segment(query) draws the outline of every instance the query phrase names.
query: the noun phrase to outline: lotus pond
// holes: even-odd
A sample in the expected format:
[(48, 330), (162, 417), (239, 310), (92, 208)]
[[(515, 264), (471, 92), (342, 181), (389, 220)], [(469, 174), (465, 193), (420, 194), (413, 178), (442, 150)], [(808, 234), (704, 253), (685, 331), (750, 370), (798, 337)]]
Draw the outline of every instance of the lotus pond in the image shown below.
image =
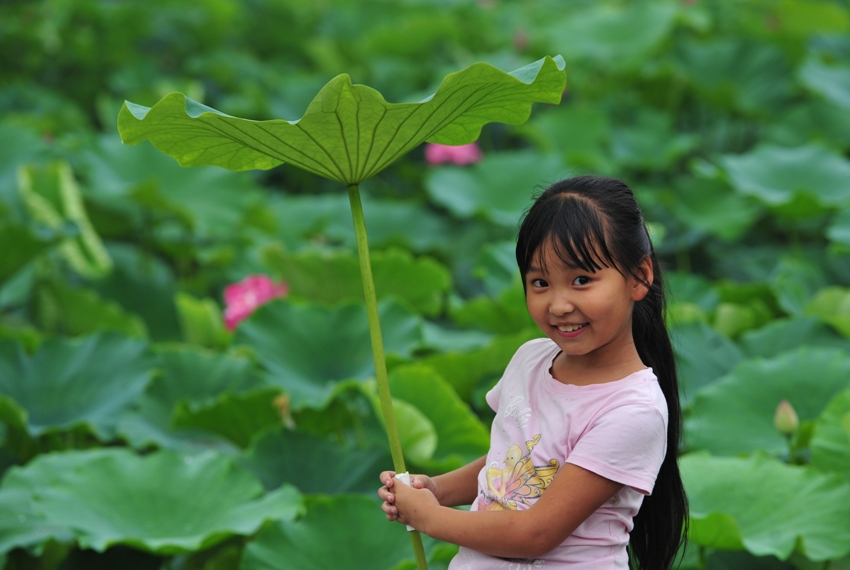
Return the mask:
[[(535, 191), (561, 177), (587, 172), (620, 177), (636, 189), (671, 286), (669, 319), (678, 361), (686, 420), (680, 462), (692, 508), (684, 569), (850, 569), (850, 4), (843, 0), (648, 0), (644, 2), (536, 0), (207, 0), (190, 4), (173, 0), (12, 0), (0, 4), (0, 567), (10, 570), (290, 570), (312, 568), (407, 570), (416, 568), (407, 531), (383, 518), (376, 495), (377, 473), (393, 464), (382, 419), (346, 177), (317, 176), (288, 164), (185, 168), (147, 142), (123, 145), (117, 125), (124, 100), (152, 108), (174, 91), (235, 118), (298, 121), (322, 89), (343, 73), (394, 103), (425, 102), (449, 75), (485, 62), (497, 77), (541, 61), (568, 79), (558, 100), (532, 104), (529, 117), (507, 116), (484, 125), (470, 147), (410, 146), (360, 182), (392, 398), (405, 460), (411, 470), (438, 474), (486, 453), (491, 412), (483, 399), (520, 343), (540, 335), (527, 314), (512, 252), (517, 223)], [(423, 538), (430, 569), (445, 569), (456, 547)]]

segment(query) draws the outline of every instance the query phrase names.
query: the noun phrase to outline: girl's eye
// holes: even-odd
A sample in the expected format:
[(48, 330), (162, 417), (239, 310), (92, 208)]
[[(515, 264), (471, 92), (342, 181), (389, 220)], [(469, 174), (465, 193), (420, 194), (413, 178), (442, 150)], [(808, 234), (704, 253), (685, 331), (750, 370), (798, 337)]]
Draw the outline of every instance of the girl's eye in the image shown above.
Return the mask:
[(547, 287), (548, 283), (544, 280), (539, 278), (531, 280), (531, 285), (538, 288), (543, 287)]
[(586, 276), (579, 276), (574, 279), (573, 284), (576, 285), (585, 285), (589, 283), (590, 283), (590, 278)]

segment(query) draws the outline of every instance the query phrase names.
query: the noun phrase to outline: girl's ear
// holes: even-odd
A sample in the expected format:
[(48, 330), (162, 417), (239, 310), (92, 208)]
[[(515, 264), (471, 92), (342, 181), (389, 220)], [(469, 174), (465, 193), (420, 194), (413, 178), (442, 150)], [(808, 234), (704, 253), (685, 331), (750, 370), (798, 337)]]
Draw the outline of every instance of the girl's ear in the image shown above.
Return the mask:
[(653, 262), (648, 254), (644, 259), (642, 263), (638, 266), (637, 271), (640, 275), (642, 279), (634, 279), (632, 285), (632, 299), (635, 301), (640, 301), (647, 295), (649, 288), (652, 285), (654, 277), (653, 270)]

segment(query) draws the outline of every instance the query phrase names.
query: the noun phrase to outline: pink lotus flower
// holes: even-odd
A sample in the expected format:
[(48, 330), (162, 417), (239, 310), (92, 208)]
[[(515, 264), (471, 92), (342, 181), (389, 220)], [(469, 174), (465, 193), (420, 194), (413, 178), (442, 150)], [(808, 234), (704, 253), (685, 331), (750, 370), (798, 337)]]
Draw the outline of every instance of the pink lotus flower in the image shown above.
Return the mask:
[(483, 155), (476, 142), (464, 145), (456, 146), (451, 146), (432, 143), (427, 143), (425, 151), (425, 158), (429, 164), (434, 165), (445, 163), (450, 163), (458, 165), (463, 165), (475, 163), (481, 159)]
[(246, 318), (259, 306), (275, 298), (284, 297), (288, 294), (288, 284), (283, 282), (275, 283), (267, 275), (248, 275), (242, 281), (227, 286), (224, 291), (225, 308), (224, 315), (225, 324), (228, 330), (234, 330), (239, 323)]

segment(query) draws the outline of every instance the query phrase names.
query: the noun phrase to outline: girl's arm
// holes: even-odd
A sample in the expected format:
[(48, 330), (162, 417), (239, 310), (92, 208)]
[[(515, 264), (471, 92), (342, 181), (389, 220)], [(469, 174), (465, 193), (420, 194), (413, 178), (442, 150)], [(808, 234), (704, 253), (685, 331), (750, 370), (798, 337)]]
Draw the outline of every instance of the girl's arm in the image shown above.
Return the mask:
[(397, 520), (435, 538), (495, 556), (530, 558), (539, 557), (555, 548), (574, 532), (579, 525), (624, 486), (573, 464), (565, 464), (543, 494), (527, 511), (463, 511), (441, 506), (434, 495), (428, 491), (400, 485), (395, 487), (395, 505), (398, 513)]
[(437, 491), (435, 495), (441, 505), (448, 507), (463, 505), (470, 505), (475, 499), (478, 493), (478, 476), (486, 461), (486, 455), (460, 468), (433, 478)]
[[(439, 504), (447, 507), (471, 504), (477, 495), (478, 490), (477, 477), (486, 462), (486, 455), (460, 468), (433, 478), (423, 475), (411, 475), (411, 486), (417, 489), (424, 489), (430, 491), (437, 500)], [(388, 520), (397, 520), (398, 511), (394, 505), (395, 497), (393, 493), (396, 483), (394, 471), (381, 472), (380, 479), (385, 485), (378, 490), (379, 497), (386, 502), (381, 506), (387, 516)]]

